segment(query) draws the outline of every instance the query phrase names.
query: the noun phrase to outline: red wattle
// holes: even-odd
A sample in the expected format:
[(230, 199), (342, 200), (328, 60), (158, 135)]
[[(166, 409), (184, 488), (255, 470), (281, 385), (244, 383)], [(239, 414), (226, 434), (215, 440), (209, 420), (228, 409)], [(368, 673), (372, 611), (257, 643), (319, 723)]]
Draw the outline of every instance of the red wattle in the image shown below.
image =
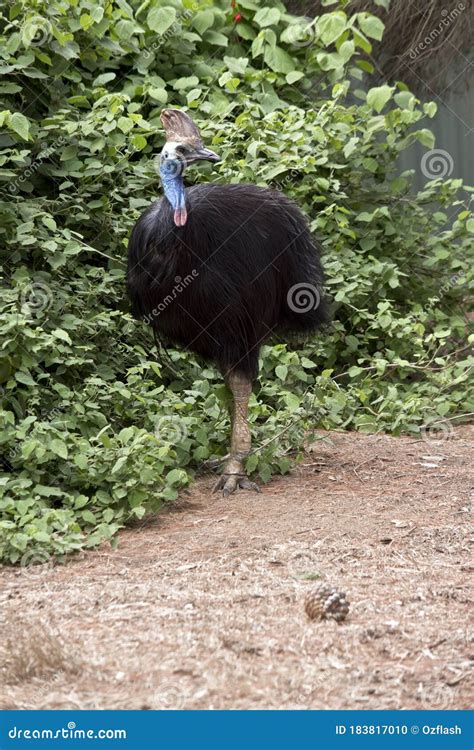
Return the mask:
[(180, 227), (185, 225), (187, 220), (187, 212), (186, 208), (179, 208), (174, 211), (174, 222), (176, 226)]

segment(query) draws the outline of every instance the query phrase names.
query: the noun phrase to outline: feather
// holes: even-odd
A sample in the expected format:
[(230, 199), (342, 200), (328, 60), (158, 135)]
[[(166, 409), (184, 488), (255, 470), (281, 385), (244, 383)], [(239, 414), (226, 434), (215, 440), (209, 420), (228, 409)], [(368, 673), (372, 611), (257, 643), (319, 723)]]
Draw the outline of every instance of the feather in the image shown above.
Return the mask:
[(203, 148), (204, 144), (201, 138), (199, 130), (191, 118), (185, 112), (178, 110), (163, 110), (160, 115), (160, 118), (166, 134), (167, 141), (173, 141), (188, 144), (197, 150)]

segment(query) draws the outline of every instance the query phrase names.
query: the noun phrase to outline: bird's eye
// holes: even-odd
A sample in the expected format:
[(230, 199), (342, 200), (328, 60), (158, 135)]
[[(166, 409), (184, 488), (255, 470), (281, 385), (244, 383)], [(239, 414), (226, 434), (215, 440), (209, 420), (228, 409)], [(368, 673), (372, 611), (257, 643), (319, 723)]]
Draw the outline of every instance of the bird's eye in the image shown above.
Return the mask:
[(185, 155), (187, 152), (187, 148), (184, 146), (183, 146), (180, 145), (176, 146), (175, 150), (178, 154)]

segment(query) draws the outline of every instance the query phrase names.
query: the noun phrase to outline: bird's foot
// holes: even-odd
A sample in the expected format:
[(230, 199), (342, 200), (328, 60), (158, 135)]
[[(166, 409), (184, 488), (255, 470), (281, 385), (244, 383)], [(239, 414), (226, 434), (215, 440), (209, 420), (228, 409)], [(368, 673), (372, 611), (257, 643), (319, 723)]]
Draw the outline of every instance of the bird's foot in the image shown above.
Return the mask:
[(248, 479), (248, 477), (243, 474), (239, 474), (223, 473), (213, 488), (213, 493), (222, 489), (223, 496), (226, 497), (239, 489), (250, 490), (260, 492), (260, 486)]

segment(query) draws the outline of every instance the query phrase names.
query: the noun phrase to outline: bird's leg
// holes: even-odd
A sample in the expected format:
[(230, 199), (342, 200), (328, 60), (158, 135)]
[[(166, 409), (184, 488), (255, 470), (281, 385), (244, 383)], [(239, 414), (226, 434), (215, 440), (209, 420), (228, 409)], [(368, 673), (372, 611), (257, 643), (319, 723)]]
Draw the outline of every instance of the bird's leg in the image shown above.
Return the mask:
[(250, 481), (245, 474), (243, 462), (250, 450), (251, 444), (251, 437), (247, 419), (248, 411), (248, 404), (252, 389), (252, 384), (250, 380), (240, 373), (230, 372), (227, 382), (233, 396), (232, 433), (230, 455), (226, 463), (221, 477), (215, 486), (214, 490), (222, 490), (225, 497), (239, 488), (259, 491), (258, 485)]

